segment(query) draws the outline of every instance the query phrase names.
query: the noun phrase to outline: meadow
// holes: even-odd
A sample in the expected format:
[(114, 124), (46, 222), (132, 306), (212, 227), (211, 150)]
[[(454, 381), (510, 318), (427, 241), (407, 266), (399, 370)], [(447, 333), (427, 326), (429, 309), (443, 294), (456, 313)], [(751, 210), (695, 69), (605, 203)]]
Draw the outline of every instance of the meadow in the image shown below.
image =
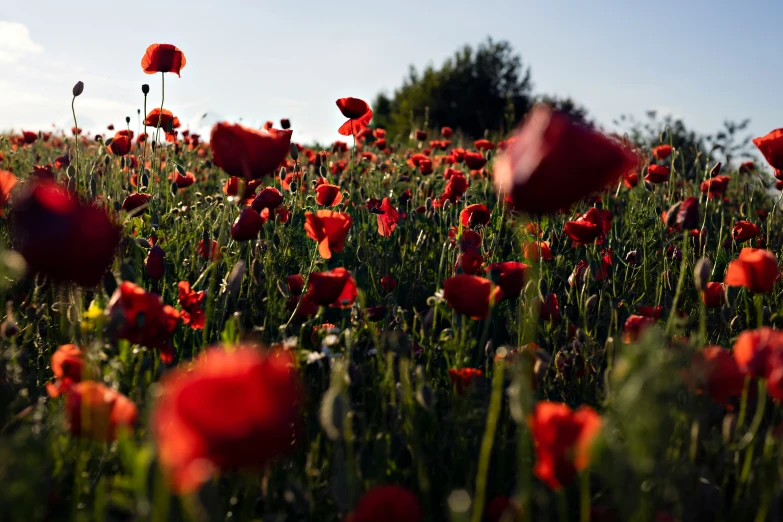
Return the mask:
[(77, 82), (72, 91), (73, 128), (61, 133), (29, 129), (0, 137), (0, 286), (6, 306), (0, 337), (0, 521), (315, 521), (386, 522), (647, 521), (780, 520), (783, 506), (783, 330), (779, 255), (783, 241), (780, 206), (783, 170), (783, 129), (753, 140), (764, 160), (740, 163), (676, 147), (669, 131), (650, 144), (600, 132), (545, 105), (536, 105), (513, 132), (469, 136), (448, 127), (431, 128), (425, 114), (406, 135), (387, 135), (364, 100), (345, 96), (333, 108), (345, 117), (341, 140), (324, 146), (298, 143), (296, 121), (268, 122), (261, 130), (221, 121), (205, 137), (186, 130), (166, 107), (165, 83), (187, 82), (185, 53), (170, 44), (153, 44), (140, 61), (151, 82), (142, 86), (143, 123), (115, 122), (99, 135), (79, 130), (79, 96), (90, 86)]

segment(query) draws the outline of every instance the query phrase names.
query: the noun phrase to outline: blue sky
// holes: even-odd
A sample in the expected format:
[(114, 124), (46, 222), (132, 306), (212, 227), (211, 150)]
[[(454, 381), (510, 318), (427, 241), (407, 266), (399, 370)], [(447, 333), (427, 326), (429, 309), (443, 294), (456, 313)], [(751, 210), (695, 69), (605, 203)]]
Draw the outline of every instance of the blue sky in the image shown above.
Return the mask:
[(783, 72), (778, 41), (783, 21), (783, 1), (700, 0), (646, 2), (605, 0), (494, 1), (428, 0), (387, 2), (302, 0), (298, 2), (238, 1), (139, 2), (3, 0), (0, 4), (0, 129), (15, 130), (70, 126), (70, 89), (77, 80), (85, 81), (84, 94), (76, 101), (80, 125), (99, 132), (131, 115), (133, 129), (142, 99), (140, 84), (151, 83), (150, 108), (160, 103), (160, 77), (144, 75), (139, 63), (149, 43), (173, 43), (185, 52), (188, 62), (180, 78), (167, 74), (165, 105), (191, 127), (206, 130), (214, 121), (226, 119), (258, 126), (268, 119), (291, 118), (296, 141), (335, 140), (342, 118), (333, 101), (342, 96), (356, 96), (371, 101), (380, 90), (394, 91), (411, 65), (439, 64), (464, 43), (476, 44), (488, 37), (509, 40), (531, 70), (536, 92), (571, 96), (589, 108), (591, 115), (607, 127), (621, 114), (643, 115), (649, 108), (676, 115), (701, 132), (715, 131), (724, 119), (752, 118), (751, 131), (758, 136), (783, 125)]

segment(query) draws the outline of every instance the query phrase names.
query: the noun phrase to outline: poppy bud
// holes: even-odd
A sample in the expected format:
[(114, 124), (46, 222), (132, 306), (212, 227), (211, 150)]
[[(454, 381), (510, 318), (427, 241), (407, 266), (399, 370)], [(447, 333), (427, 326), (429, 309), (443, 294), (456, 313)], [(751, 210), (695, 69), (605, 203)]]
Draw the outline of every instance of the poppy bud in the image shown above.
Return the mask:
[(637, 253), (636, 249), (632, 251), (628, 252), (625, 259), (627, 264), (631, 265), (634, 265), (638, 263)]
[(428, 197), (425, 202), (425, 206), (427, 210), (431, 210), (432, 208), (432, 198), (430, 197)]
[(281, 167), (279, 174), (279, 179), (284, 181), (287, 175), (287, 172), (285, 168), (286, 167)]
[(126, 116), (125, 120), (127, 125), (128, 123), (129, 125), (131, 118), (129, 116)]
[(681, 202), (677, 202), (669, 208), (666, 214), (666, 218), (665, 223), (668, 228), (674, 228), (677, 222), (677, 218), (679, 210), (680, 210)]
[(145, 266), (147, 273), (152, 280), (160, 280), (163, 276), (165, 272), (165, 262), (164, 260), (165, 254), (161, 247), (156, 245), (151, 248), (145, 263)]
[(692, 196), (686, 199), (680, 204), (676, 219), (677, 225), (680, 230), (685, 230), (697, 228), (699, 224), (699, 217), (698, 198)]
[(144, 95), (147, 95), (149, 92), (149, 85), (147, 84), (143, 84), (141, 88), (142, 91)]
[(710, 259), (706, 257), (702, 257), (696, 264), (694, 270), (694, 277), (695, 287), (697, 291), (702, 291), (707, 287), (712, 269), (712, 264)]
[(299, 151), (295, 143), (291, 143), (290, 148), (290, 155), (292, 159), (296, 161), (298, 159), (299, 155)]
[(711, 170), (709, 176), (711, 178), (720, 175), (721, 170), (722, 166), (722, 162), (718, 162)]
[(445, 200), (442, 207), (444, 211), (446, 211), (450, 208), (451, 204), (451, 201), (447, 199), (448, 200)]
[(82, 81), (78, 81), (74, 86), (72, 90), (73, 97), (77, 97), (82, 94), (84, 88), (84, 84)]

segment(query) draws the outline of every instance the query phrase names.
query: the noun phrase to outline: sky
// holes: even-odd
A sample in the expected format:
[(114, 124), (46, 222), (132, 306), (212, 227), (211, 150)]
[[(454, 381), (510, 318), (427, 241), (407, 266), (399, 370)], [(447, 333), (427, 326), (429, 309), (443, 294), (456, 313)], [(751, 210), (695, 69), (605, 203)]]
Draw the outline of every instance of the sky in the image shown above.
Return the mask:
[(343, 121), (334, 100), (351, 95), (372, 101), (380, 90), (392, 94), (411, 66), (439, 65), (464, 44), (476, 45), (489, 37), (509, 41), (531, 70), (535, 93), (569, 96), (587, 107), (592, 118), (613, 131), (612, 120), (626, 113), (641, 119), (649, 109), (680, 118), (703, 134), (716, 131), (725, 119), (751, 118), (750, 131), (757, 137), (783, 125), (783, 76), (779, 40), (783, 17), (782, 0), (662, 0), (640, 2), (636, 0), (490, 0), (478, 1), (403, 0), (392, 2), (301, 0), (297, 2), (244, 1), (130, 2), (35, 0), (1, 0), (0, 5), (0, 130), (33, 130), (72, 127), (71, 90), (76, 80), (85, 82), (84, 93), (75, 101), (79, 127), (103, 133), (107, 124), (124, 125), (124, 117), (131, 116), (131, 129), (137, 128), (137, 109), (143, 108), (142, 82), (151, 84), (147, 110), (160, 105), (160, 75), (145, 75), (139, 63), (149, 43), (171, 43), (182, 49), (188, 60), (181, 77), (167, 73), (164, 106), (178, 115), (185, 126), (205, 134), (214, 122), (226, 120), (258, 127), (268, 120), (291, 119), (295, 142), (339, 140), (336, 130)]

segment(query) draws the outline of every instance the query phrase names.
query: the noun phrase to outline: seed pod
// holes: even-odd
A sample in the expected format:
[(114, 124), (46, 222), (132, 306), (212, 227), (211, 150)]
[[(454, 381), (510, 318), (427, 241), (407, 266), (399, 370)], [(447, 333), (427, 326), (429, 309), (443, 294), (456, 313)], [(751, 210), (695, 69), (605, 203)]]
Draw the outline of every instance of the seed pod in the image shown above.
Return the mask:
[(145, 96), (148, 94), (150, 89), (148, 84), (142, 84), (141, 88), (142, 92)]
[(696, 264), (694, 268), (694, 280), (696, 291), (703, 291), (706, 287), (712, 271), (712, 264), (710, 259), (706, 257), (702, 257)]
[(285, 167), (281, 167), (279, 174), (279, 178), (280, 180), (284, 180), (286, 177), (287, 176), (287, 172)]
[(291, 143), (290, 148), (290, 154), (291, 158), (295, 161), (298, 159), (299, 155), (299, 151), (296, 145), (297, 144)]
[(82, 94), (82, 93), (84, 89), (84, 84), (82, 81), (78, 81), (74, 86), (72, 90), (73, 97), (77, 97)]

